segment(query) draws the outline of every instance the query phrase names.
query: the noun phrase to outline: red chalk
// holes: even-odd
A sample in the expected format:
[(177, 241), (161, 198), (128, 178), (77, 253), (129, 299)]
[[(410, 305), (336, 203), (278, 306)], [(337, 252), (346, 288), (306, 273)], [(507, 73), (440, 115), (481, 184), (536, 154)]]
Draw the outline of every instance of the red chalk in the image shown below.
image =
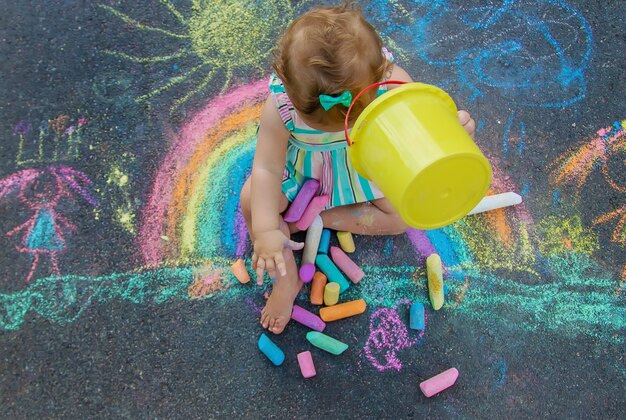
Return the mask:
[(321, 318), (314, 314), (297, 305), (293, 305), (292, 314), (290, 318), (316, 331), (321, 332), (325, 329), (326, 324)]
[(316, 271), (316, 268), (314, 264), (310, 263), (307, 263), (302, 265), (299, 271), (299, 273), (301, 280), (305, 283), (310, 283)]
[(321, 195), (323, 196), (314, 197), (310, 202), (303, 214), (301, 218), (296, 223), (296, 227), (301, 231), (307, 230), (317, 215), (319, 215), (328, 203), (330, 198), (326, 195)]
[(305, 351), (307, 352), (302, 352), (297, 355), (298, 362), (300, 366), (301, 372), (304, 378), (310, 378), (316, 375), (316, 372), (311, 353), (310, 351)]
[(346, 275), (352, 282), (356, 284), (363, 278), (364, 274), (363, 270), (354, 263), (341, 248), (333, 246), (330, 250), (330, 253), (333, 261)]
[(298, 221), (316, 193), (319, 187), (319, 181), (312, 179), (305, 182), (294, 200), (285, 214), (284, 219), (287, 222), (294, 222)]
[(456, 381), (459, 375), (459, 371), (455, 368), (451, 368), (427, 380), (420, 383), (420, 387), (422, 391), (426, 397), (430, 397), (452, 386)]

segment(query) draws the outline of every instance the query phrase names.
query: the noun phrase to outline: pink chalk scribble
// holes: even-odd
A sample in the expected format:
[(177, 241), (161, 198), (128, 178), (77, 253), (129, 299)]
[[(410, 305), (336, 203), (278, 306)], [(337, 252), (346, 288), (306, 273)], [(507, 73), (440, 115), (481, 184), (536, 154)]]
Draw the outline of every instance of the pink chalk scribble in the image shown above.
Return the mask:
[(407, 329), (406, 323), (401, 320), (399, 315), (395, 308), (382, 308), (373, 313), (370, 319), (370, 334), (364, 348), (365, 356), (372, 366), (380, 372), (393, 369), (400, 372), (403, 364), (396, 353), (400, 351), (417, 344), (424, 335), (425, 329), (420, 332), (417, 337), (411, 338)]

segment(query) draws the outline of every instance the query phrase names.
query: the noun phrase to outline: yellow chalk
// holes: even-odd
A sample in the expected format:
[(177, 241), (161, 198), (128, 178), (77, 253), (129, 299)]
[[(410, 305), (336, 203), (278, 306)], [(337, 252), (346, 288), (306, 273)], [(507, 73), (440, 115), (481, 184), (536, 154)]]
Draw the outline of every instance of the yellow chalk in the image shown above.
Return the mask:
[(355, 252), (355, 246), (352, 234), (349, 232), (339, 231), (341, 232), (337, 232), (337, 235), (339, 243), (342, 249), (347, 253), (351, 253)]
[(242, 259), (238, 259), (236, 262), (231, 265), (231, 268), (236, 278), (243, 284), (250, 282), (250, 278), (246, 268), (245, 263)]
[(331, 306), (337, 304), (339, 297), (340, 285), (334, 282), (326, 283), (324, 294), (324, 304), (327, 306)]
[(440, 256), (437, 254), (432, 254), (426, 259), (428, 283), (429, 296), (433, 309), (438, 310), (443, 306), (444, 300), (444, 294), (442, 270), (442, 265)]

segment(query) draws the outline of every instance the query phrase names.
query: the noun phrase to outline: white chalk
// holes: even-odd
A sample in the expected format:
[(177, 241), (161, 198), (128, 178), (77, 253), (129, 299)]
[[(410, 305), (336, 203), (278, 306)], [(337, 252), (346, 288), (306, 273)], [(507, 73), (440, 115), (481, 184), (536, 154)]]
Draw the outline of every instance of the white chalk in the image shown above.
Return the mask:
[(323, 228), (323, 222), (321, 216), (317, 215), (309, 227), (307, 231), (302, 257), (302, 265), (309, 263), (314, 265), (316, 257)]
[(468, 215), (475, 214), (510, 206), (516, 205), (522, 203), (522, 197), (514, 192), (508, 192), (506, 193), (498, 194), (484, 197), (478, 204), (475, 208), (468, 213)]

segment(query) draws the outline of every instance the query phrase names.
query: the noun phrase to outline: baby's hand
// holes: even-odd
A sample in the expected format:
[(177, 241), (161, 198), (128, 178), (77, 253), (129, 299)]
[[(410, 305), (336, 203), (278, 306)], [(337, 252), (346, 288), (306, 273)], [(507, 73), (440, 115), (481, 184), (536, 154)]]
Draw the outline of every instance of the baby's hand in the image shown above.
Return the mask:
[(252, 266), (256, 273), (257, 279), (257, 284), (262, 285), (265, 271), (273, 278), (277, 278), (277, 271), (282, 276), (286, 276), (286, 265), (283, 256), (283, 249), (286, 247), (296, 250), (302, 249), (304, 244), (295, 242), (286, 237), (279, 229), (268, 231), (267, 232), (255, 233), (254, 250), (252, 258)]
[(474, 120), (468, 112), (464, 110), (460, 110), (462, 111), (458, 111), (458, 117), (459, 121), (468, 134), (474, 139), (475, 133), (476, 125)]

